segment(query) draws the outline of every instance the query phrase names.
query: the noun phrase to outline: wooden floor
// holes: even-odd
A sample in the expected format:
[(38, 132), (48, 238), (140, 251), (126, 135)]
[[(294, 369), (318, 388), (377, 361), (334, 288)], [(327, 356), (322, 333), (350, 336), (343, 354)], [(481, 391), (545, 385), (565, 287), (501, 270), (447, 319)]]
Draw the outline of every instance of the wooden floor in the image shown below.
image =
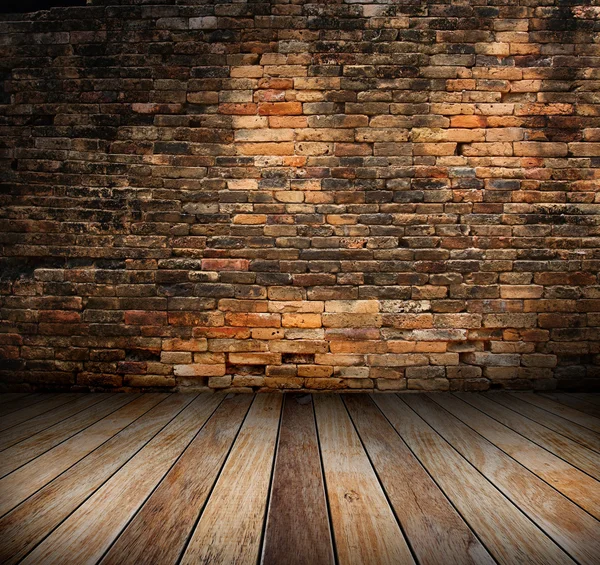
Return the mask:
[(475, 563), (600, 564), (600, 395), (509, 393), (471, 394), (285, 395), (153, 394), (15, 394), (0, 395), (0, 563), (59, 564), (219, 563), (228, 564), (428, 564)]

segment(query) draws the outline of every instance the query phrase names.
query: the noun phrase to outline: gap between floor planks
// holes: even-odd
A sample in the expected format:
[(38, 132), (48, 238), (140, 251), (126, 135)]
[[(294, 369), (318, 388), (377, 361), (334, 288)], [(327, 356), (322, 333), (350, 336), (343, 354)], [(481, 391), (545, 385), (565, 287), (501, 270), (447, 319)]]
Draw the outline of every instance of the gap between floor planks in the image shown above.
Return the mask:
[[(600, 553), (598, 459), (599, 440), (594, 398), (558, 395), (374, 395), (299, 395), (135, 395), (113, 406), (114, 397), (92, 401), (88, 395), (29, 395), (0, 399), (0, 410), (8, 408), (4, 454), (12, 454), (15, 466), (0, 483), (0, 559), (4, 563), (159, 563), (282, 563), (437, 563), (443, 554), (446, 563), (506, 563), (536, 559), (548, 563), (570, 563), (569, 555), (582, 563), (596, 563)], [(522, 492), (512, 492), (506, 474), (520, 477)], [(536, 508), (536, 497), (550, 499), (550, 507)]]

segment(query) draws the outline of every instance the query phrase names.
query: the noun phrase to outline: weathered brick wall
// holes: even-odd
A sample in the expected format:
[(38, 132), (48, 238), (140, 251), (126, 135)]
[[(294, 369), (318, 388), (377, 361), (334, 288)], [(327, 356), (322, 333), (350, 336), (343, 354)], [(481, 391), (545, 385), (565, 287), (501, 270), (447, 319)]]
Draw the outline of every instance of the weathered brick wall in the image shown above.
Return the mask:
[(253, 390), (281, 389), (476, 390), (491, 388), (580, 388), (600, 383), (600, 8), (597, 3), (554, 0), (335, 2), (235, 2), (94, 0), (90, 6), (3, 17), (0, 26), (2, 94), (0, 100), (1, 244), (0, 347), (3, 387), (142, 388), (202, 387)]

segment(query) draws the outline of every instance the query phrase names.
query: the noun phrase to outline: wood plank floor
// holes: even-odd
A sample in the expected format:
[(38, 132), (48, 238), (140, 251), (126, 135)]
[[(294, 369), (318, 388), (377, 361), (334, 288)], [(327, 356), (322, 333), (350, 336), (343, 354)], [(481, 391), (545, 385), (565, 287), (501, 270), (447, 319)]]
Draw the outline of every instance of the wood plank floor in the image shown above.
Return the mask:
[(322, 565), (337, 564), (600, 564), (600, 395), (554, 393), (278, 395), (164, 394), (35, 394), (0, 394), (0, 563), (43, 564), (285, 564)]

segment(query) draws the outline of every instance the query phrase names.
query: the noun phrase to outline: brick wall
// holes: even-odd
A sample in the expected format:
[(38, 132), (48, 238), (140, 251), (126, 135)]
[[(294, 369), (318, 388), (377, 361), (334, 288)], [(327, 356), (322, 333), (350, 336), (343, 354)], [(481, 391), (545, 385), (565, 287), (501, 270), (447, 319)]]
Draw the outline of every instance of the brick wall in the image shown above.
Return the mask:
[(3, 388), (140, 388), (426, 390), (589, 388), (600, 383), (600, 5), (556, 0), (345, 2), (182, 2), (93, 0), (91, 6), (1, 17), (0, 189), (0, 360)]

